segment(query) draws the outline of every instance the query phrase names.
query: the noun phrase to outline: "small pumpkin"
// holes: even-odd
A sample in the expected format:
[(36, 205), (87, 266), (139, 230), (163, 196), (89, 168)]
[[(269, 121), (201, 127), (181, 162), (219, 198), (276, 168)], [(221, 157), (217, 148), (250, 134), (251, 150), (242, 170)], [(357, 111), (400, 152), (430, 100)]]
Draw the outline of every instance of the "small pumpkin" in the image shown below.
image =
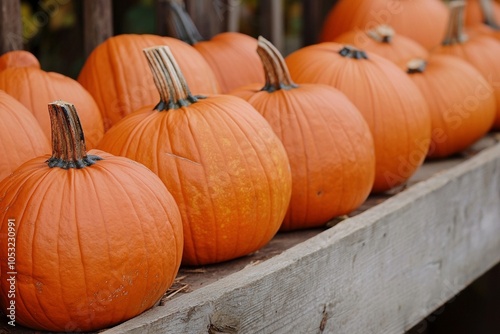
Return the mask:
[(334, 42), (341, 44), (347, 44), (355, 46), (356, 48), (376, 54), (390, 60), (405, 69), (407, 62), (415, 58), (422, 59), (426, 59), (429, 54), (427, 50), (415, 41), (409, 38), (396, 33), (392, 27), (387, 25), (380, 25), (366, 31), (356, 30), (347, 32), (335, 38)]
[(367, 122), (374, 137), (376, 164), (375, 181), (372, 191), (379, 193), (405, 183), (423, 163), (427, 153), (431, 136), (431, 121), (427, 104), (419, 89), (402, 69), (383, 57), (348, 46), (331, 42), (327, 42), (302, 48), (286, 56), (286, 62), (293, 79), (299, 83), (318, 83), (327, 84), (342, 91), (360, 111)]
[(416, 59), (408, 63), (408, 72), (412, 80), (420, 89), (428, 103), (432, 121), (432, 137), (428, 157), (433, 158), (443, 158), (462, 151), (484, 136), (490, 129), (496, 116), (496, 103), (492, 87), (474, 67), (463, 60), (456, 57), (441, 55), (433, 55), (427, 60)]
[(429, 50), (439, 45), (446, 31), (446, 24), (448, 16), (448, 11), (442, 0), (339, 0), (329, 12), (323, 25), (320, 37), (321, 42), (333, 41), (338, 36), (348, 31), (355, 30), (359, 30), (363, 31), (372, 29), (379, 25), (384, 24), (390, 25), (400, 34), (411, 38)]
[(170, 46), (179, 59), (179, 63), (185, 74), (189, 85), (196, 94), (211, 94), (218, 93), (220, 89), (217, 79), (211, 68), (197, 51), (188, 44), (171, 37), (164, 37), (153, 35), (122, 34), (109, 38), (94, 49), (85, 62), (78, 76), (78, 80), (90, 93), (94, 98), (101, 111), (106, 131), (122, 118), (132, 112), (146, 105), (155, 103), (159, 98), (158, 93), (154, 87), (153, 80), (146, 61), (142, 53), (143, 48), (159, 45), (166, 45)]
[(279, 51), (266, 39), (259, 37), (257, 49), (265, 69), (266, 81), (264, 87), (259, 83), (240, 88), (230, 93), (246, 100), (256, 108), (267, 120), (284, 145), (290, 162), (292, 175), (292, 195), (289, 208), (281, 228), (283, 230), (292, 230), (322, 226), (332, 218), (350, 213), (361, 205), (369, 195), (374, 181), (375, 165), (374, 144), (368, 125), (354, 105), (339, 91), (326, 85), (305, 84), (297, 85), (292, 81), (284, 60)]
[(175, 59), (167, 46), (145, 49), (161, 101), (156, 105), (146, 106), (127, 116), (106, 133), (99, 147), (114, 154), (126, 156), (144, 164), (159, 176), (171, 192), (179, 206), (183, 221), (185, 240), (183, 263), (189, 265), (200, 265), (225, 261), (246, 255), (257, 250), (269, 242), (279, 229), (288, 207), (291, 194), (291, 173), (286, 151), (268, 123), (250, 104), (239, 98), (227, 95), (212, 95), (202, 98), (192, 95)]
[(168, 0), (171, 14), (169, 28), (169, 35), (180, 39), (190, 44), (196, 48), (205, 59), (215, 73), (221, 88), (220, 93), (227, 93), (239, 87), (256, 82), (264, 82), (264, 72), (261, 65), (260, 60), (255, 51), (257, 47), (257, 40), (251, 36), (237, 32), (226, 32), (220, 33), (214, 36), (209, 40), (204, 40), (189, 15), (184, 8), (182, 3), (177, 0)]
[(33, 115), (19, 102), (9, 95), (0, 90), (0, 155), (3, 159), (0, 159), (0, 181), (7, 176), (23, 163), (33, 158), (51, 152), (49, 142)]
[[(15, 311), (16, 323), (38, 330), (69, 332), (92, 331), (108, 327), (132, 318), (154, 305), (172, 283), (180, 265), (183, 240), (180, 214), (177, 205), (159, 178), (145, 167), (131, 160), (95, 150), (86, 152), (84, 136), (74, 106), (66, 102), (58, 101), (48, 105), (53, 126), (52, 155), (41, 156), (26, 162), (0, 183), (0, 229), (2, 241), (0, 245), (0, 266), (2, 274), (0, 285), (0, 304), (5, 311), (13, 298), (9, 295), (10, 283), (7, 279), (14, 275), (16, 288)], [(8, 245), (15, 241), (16, 248), (15, 264), (8, 264)]]
[(439, 54), (453, 55), (465, 60), (475, 67), (491, 85), (493, 88), (497, 106), (497, 113), (493, 127), (495, 129), (500, 129), (500, 85), (497, 83), (500, 82), (500, 62), (498, 61), (500, 53), (500, 43), (492, 37), (472, 32), (466, 34), (463, 20), (465, 5), (464, 1), (454, 1), (449, 4), (450, 10), (450, 16), (448, 32), (442, 44), (435, 52)]
[(51, 129), (50, 120), (45, 106), (52, 101), (62, 98), (71, 99), (75, 105), (79, 107), (82, 126), (86, 133), (87, 139), (87, 144), (89, 148), (95, 147), (102, 137), (104, 133), (103, 121), (97, 105), (92, 97), (76, 80), (55, 72), (47, 72), (41, 69), (38, 60), (26, 51), (17, 50), (6, 53), (0, 59), (4, 59), (4, 64), (9, 64), (0, 73), (0, 88), (15, 98), (31, 111), (39, 123), (48, 139), (51, 135)]

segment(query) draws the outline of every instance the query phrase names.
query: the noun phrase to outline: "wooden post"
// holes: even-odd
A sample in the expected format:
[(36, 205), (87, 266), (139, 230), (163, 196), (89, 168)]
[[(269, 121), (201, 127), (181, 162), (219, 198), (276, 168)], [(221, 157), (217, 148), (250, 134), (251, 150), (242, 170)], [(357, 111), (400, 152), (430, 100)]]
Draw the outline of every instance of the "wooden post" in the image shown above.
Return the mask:
[(303, 17), (302, 40), (303, 46), (314, 44), (319, 42), (319, 36), (326, 16), (331, 9), (337, 2), (339, 0), (302, 0), (303, 12)]
[(261, 14), (262, 18), (261, 30), (260, 34), (264, 37), (272, 42), (275, 47), (283, 53), (284, 51), (284, 15), (283, 2), (278, 0), (270, 0), (266, 1), (260, 1)]
[(221, 32), (226, 31), (227, 27), (228, 4), (227, 0), (215, 0), (211, 1), (201, 0), (185, 0), (186, 8), (196, 26), (201, 34), (206, 40)]
[(20, 5), (20, 1), (16, 0), (0, 0), (0, 54), (2, 54), (9, 51), (21, 49), (23, 48), (23, 42), (22, 27)]
[(108, 38), (112, 36), (113, 32), (112, 7), (112, 0), (89, 0), (83, 1), (84, 11), (84, 47), (85, 55), (87, 56), (91, 53), (93, 49)]

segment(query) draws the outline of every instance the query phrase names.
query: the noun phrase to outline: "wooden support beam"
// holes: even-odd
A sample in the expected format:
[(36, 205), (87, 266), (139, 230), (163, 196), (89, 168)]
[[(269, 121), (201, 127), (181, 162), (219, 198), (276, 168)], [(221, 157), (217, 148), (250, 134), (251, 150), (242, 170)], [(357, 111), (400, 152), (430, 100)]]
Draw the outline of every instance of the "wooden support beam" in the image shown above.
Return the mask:
[(20, 1), (16, 0), (0, 0), (0, 54), (2, 54), (9, 51), (21, 49), (23, 48), (23, 42), (22, 27), (20, 5)]
[(89, 1), (83, 1), (84, 11), (84, 47), (85, 55), (88, 56), (95, 47), (113, 35), (112, 0), (93, 0)]

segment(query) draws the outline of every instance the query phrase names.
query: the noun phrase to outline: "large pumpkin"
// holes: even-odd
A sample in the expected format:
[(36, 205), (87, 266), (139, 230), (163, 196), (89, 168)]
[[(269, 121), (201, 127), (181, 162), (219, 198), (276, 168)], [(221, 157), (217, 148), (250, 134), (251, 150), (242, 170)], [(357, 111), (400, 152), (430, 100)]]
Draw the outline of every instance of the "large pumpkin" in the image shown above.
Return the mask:
[(469, 0), (467, 3), (465, 17), (465, 23), (468, 29), (474, 33), (477, 33), (490, 36), (500, 40), (500, 26), (498, 22), (500, 22), (500, 4), (491, 0)]
[(0, 157), (0, 181), (8, 175), (23, 163), (31, 159), (51, 152), (48, 140), (33, 115), (19, 102), (4, 92), (0, 90)]
[(196, 265), (220, 262), (248, 254), (267, 244), (278, 230), (286, 213), (291, 194), (291, 177), (290, 168), (284, 147), (267, 122), (250, 104), (234, 96), (216, 95), (200, 98), (192, 95), (168, 47), (148, 48), (146, 52), (161, 98), (159, 104), (144, 107), (126, 117), (106, 133), (99, 147), (118, 155), (126, 156), (142, 163), (159, 175), (178, 203), (184, 223), (185, 244), (183, 258), (185, 264)]
[(32, 53), (24, 51), (19, 51), (13, 52), (7, 52), (0, 56), (0, 71), (4, 70), (8, 68), (23, 67), (40, 67), (38, 60)]
[(4, 59), (3, 64), (4, 68), (0, 73), (0, 88), (21, 102), (27, 109), (31, 111), (39, 123), (46, 136), (49, 138), (51, 134), (51, 128), (49, 116), (46, 109), (46, 105), (51, 102), (58, 99), (70, 99), (79, 108), (81, 122), (87, 138), (87, 144), (89, 148), (94, 148), (101, 139), (104, 133), (103, 121), (97, 105), (92, 97), (76, 80), (55, 72), (47, 72), (42, 70), (37, 59), (26, 51), (12, 51), (3, 55), (0, 59)]
[(448, 33), (445, 38), (441, 46), (436, 51), (435, 53), (451, 55), (459, 57), (473, 65), (493, 87), (497, 105), (497, 113), (493, 127), (500, 130), (500, 84), (500, 64), (499, 60), (500, 50), (500, 42), (492, 37), (472, 32), (466, 34), (463, 20), (464, 10), (464, 2), (460, 1), (450, 3), (450, 16)]
[(353, 30), (359, 30), (363, 31), (372, 29), (381, 24), (387, 24), (391, 26), (400, 34), (412, 38), (429, 50), (439, 45), (445, 33), (448, 15), (448, 11), (442, 0), (339, 0), (330, 11), (325, 20), (320, 37), (320, 40), (324, 42), (333, 40), (342, 33)]
[[(174, 280), (180, 264), (183, 240), (180, 214), (175, 202), (159, 178), (145, 167), (129, 159), (94, 150), (86, 154), (85, 143), (75, 108), (68, 103), (56, 102), (49, 105), (53, 127), (53, 154), (32, 159), (25, 163), (0, 183), (0, 230), (2, 238), (0, 245), (1, 290), (0, 301), (3, 310), (10, 315), (9, 307), (15, 302), (15, 322), (34, 329), (65, 332), (76, 331), (91, 331), (111, 326), (135, 316), (154, 305), (161, 297)], [(15, 291), (12, 296), (12, 285)]]
[(321, 83), (330, 85), (342, 91), (357, 107), (366, 119), (374, 137), (376, 161), (376, 171), (373, 192), (382, 192), (404, 183), (418, 168), (424, 161), (430, 141), (431, 122), (428, 107), (424, 98), (417, 87), (404, 71), (388, 60), (380, 56), (335, 43), (323, 43), (299, 49), (285, 59), (294, 80), (299, 83)]
[(496, 103), (492, 87), (474, 67), (466, 62), (456, 57), (441, 55), (433, 55), (427, 61), (421, 60), (413, 60), (408, 65), (408, 71), (411, 78), (420, 89), (428, 103), (432, 121), (432, 139), (428, 155), (432, 158), (443, 158), (464, 150), (486, 134), (490, 129), (496, 116)]
[(466, 0), (465, 17), (465, 24), (472, 27), (476, 26), (480, 24), (494, 24), (500, 20), (500, 4), (492, 0)]
[(236, 32), (224, 32), (216, 35), (209, 40), (204, 40), (198, 31), (194, 23), (178, 0), (168, 0), (171, 14), (169, 28), (169, 34), (174, 37), (178, 38), (194, 46), (206, 60), (214, 72), (219, 82), (221, 89), (221, 93), (225, 93), (242, 86), (256, 82), (264, 82), (264, 73), (258, 56), (255, 51), (257, 47), (257, 40), (250, 36)]
[(180, 65), (192, 90), (197, 94), (211, 94), (219, 92), (219, 85), (214, 73), (204, 59), (193, 47), (175, 38), (152, 35), (123, 34), (109, 38), (92, 51), (85, 63), (79, 75), (78, 80), (94, 97), (101, 111), (106, 131), (123, 117), (145, 105), (152, 104), (159, 100), (159, 95), (154, 86), (152, 77), (141, 49), (157, 45), (168, 45), (177, 56)]
[(371, 190), (374, 181), (375, 161), (373, 139), (368, 126), (358, 110), (340, 91), (326, 85), (305, 84), (297, 85), (291, 80), (284, 60), (278, 50), (269, 42), (259, 36), (258, 51), (265, 69), (266, 81), (264, 87), (259, 83), (243, 87), (231, 93), (248, 101), (264, 116), (283, 143), (290, 161), (292, 176), (292, 195), (289, 208), (281, 230), (291, 230), (321, 226), (334, 217), (350, 213), (364, 202)]
[(359, 49), (374, 53), (392, 61), (400, 67), (405, 68), (408, 61), (415, 58), (424, 59), (428, 58), (428, 51), (422, 46), (415, 41), (409, 38), (396, 33), (393, 28), (387, 25), (380, 25), (374, 28), (365, 31), (357, 30), (349, 31), (335, 38), (334, 42), (352, 45)]

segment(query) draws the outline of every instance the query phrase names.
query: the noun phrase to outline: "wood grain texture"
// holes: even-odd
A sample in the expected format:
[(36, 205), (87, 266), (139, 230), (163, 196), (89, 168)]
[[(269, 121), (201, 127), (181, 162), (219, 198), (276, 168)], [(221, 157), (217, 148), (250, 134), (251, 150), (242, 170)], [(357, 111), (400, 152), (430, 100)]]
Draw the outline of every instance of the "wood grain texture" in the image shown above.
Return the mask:
[(2, 54), (9, 51), (23, 49), (22, 23), (21, 18), (20, 1), (14, 0), (0, 0), (0, 54)]
[(179, 297), (164, 306), (157, 307), (132, 320), (103, 332), (108, 334), (117, 333), (206, 333), (209, 328), (211, 332), (248, 333), (403, 333), (447, 301), (500, 260), (500, 143), (465, 162), (416, 185), (361, 214), (345, 221), (265, 262), (249, 267), (198, 290)]
[(85, 55), (88, 56), (95, 47), (113, 35), (112, 0), (93, 0), (91, 1), (83, 1), (84, 11), (84, 47)]

